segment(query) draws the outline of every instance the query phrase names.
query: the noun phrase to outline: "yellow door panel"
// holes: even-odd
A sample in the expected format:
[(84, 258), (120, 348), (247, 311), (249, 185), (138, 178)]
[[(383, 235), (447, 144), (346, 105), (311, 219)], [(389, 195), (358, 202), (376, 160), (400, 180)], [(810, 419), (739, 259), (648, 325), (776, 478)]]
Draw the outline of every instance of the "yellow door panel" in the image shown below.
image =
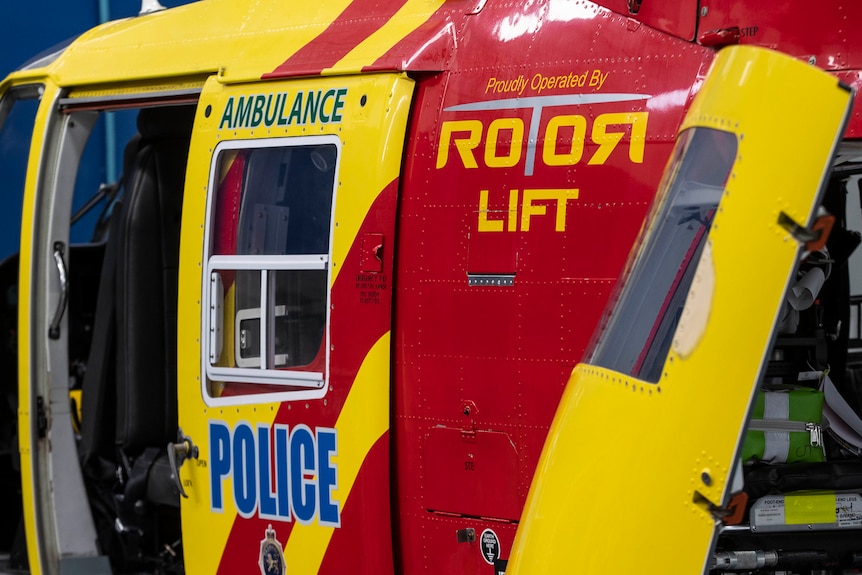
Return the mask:
[[(789, 232), (791, 219), (801, 228), (809, 225), (848, 110), (850, 94), (836, 79), (806, 64), (772, 52), (750, 48), (722, 49), (684, 122), (644, 239), (633, 252), (624, 283), (589, 363), (576, 367), (551, 429), (530, 492), (507, 573), (606, 573), (610, 565), (614, 571), (699, 573), (707, 569), (721, 510), (728, 504), (740, 437), (785, 291), (804, 246)], [(743, 283), (745, 298), (738, 297)]]
[[(184, 463), (179, 472), (188, 497), (182, 501), (183, 541), (188, 573), (257, 569), (259, 543), (272, 539), (273, 561), (281, 554), (288, 573), (316, 573), (356, 553), (332, 549), (337, 538), (370, 545), (368, 558), (392, 558), (388, 483), (367, 480), (388, 474), (388, 454), (391, 302), (362, 302), (356, 287), (364, 273), (391, 279), (391, 248), (394, 241), (395, 203), (413, 81), (400, 74), (373, 74), (225, 85), (212, 78), (201, 93), (186, 182), (181, 245), (178, 392), (180, 426), (198, 448), (199, 456)], [(374, 539), (366, 539), (368, 521), (376, 524)], [(316, 452), (314, 466), (298, 456), (309, 457)]]

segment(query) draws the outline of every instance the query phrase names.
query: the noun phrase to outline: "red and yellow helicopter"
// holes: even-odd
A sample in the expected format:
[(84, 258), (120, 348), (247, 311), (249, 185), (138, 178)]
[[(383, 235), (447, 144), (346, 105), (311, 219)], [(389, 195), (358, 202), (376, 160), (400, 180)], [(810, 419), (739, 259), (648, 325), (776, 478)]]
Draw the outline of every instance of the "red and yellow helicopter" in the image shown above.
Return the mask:
[[(17, 384), (3, 392), (16, 399), (22, 510), (6, 517), (21, 526), (31, 573), (504, 573), (519, 528), (524, 572), (538, 548), (529, 533), (547, 505), (541, 481), (549, 477), (539, 458), (572, 369), (581, 360), (648, 212), (685, 116), (721, 48), (735, 43), (771, 47), (854, 89), (862, 83), (862, 51), (850, 25), (862, 15), (862, 6), (836, 2), (813, 12), (719, 0), (714, 3), (637, 1), (339, 0), (322, 4), (268, 0), (207, 0), (102, 25), (16, 71), (0, 83), (0, 146), (30, 146), (21, 169), (24, 199), (20, 253), (0, 267), (10, 334), (2, 361), (17, 366)], [(75, 177), (91, 163), (87, 138), (107, 117), (134, 117), (139, 131), (126, 145), (122, 179), (98, 192), (77, 189)], [(844, 125), (840, 144), (849, 152), (862, 133), (858, 112)], [(787, 123), (819, 123), (820, 108), (814, 104)], [(92, 242), (71, 244), (71, 230), (91, 227)], [(611, 451), (598, 427), (583, 442)], [(29, 140), (10, 129), (21, 117), (33, 130)], [(820, 140), (792, 142), (827, 156)], [(566, 520), (588, 527), (596, 518), (572, 514)]]

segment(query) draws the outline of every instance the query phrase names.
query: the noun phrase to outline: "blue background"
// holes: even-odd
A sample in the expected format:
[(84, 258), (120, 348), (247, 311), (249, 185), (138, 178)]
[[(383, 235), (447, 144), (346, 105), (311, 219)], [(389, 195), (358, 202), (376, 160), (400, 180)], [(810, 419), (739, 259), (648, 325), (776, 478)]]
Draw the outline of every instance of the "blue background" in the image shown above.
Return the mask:
[[(140, 9), (140, 0), (5, 0), (3, 4), (3, 15), (0, 20), (0, 77), (4, 77), (38, 54), (62, 42), (75, 37), (105, 20), (136, 16)], [(6, 125), (6, 131), (13, 129), (22, 136), (14, 141), (21, 148), (12, 153), (5, 149), (0, 157), (0, 260), (18, 251), (23, 182), (17, 175), (23, 172), (21, 164), (26, 156), (26, 143), (17, 141), (26, 139), (29, 131), (24, 119), (16, 120), (14, 110), (9, 121), (22, 121), (20, 126)], [(90, 165), (82, 169), (77, 182), (76, 205), (80, 205), (99, 188), (100, 184), (109, 182), (119, 176), (121, 165), (111, 166), (106, 148), (106, 129), (100, 120), (88, 143), (85, 160)], [(116, 161), (121, 164), (123, 146), (135, 130), (132, 115), (117, 118), (117, 128), (107, 137), (116, 141)], [(75, 226), (72, 241), (88, 241), (87, 231), (77, 231), (86, 226)], [(187, 3), (191, 0), (161, 0), (161, 4), (168, 8)]]

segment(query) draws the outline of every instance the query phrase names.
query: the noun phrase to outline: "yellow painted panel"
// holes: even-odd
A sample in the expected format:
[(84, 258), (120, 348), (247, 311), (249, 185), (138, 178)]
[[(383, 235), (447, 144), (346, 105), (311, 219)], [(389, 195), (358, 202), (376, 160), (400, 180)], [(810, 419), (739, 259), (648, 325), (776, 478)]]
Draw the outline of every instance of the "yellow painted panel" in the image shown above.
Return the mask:
[[(31, 313), (33, 303), (31, 299), (32, 284), (29, 269), (25, 266), (19, 275), (18, 296), (18, 431), (24, 523), (30, 572), (34, 575), (42, 574), (40, 531), (37, 527), (35, 470), (32, 459), (38, 455), (33, 446), (38, 439), (32, 437), (30, 431), (34, 424), (29, 406), (33, 403), (31, 361), (32, 350)], [(43, 83), (45, 88), (35, 120), (26, 175), (22, 211), (19, 262), (31, 262), (34, 253), (37, 182), (41, 151), (44, 144), (48, 120), (59, 91), (56, 85), (44, 78)]]
[[(749, 405), (788, 280), (802, 248), (777, 221), (782, 210), (801, 223), (809, 222), (851, 98), (834, 77), (790, 57), (751, 47), (722, 48), (682, 127), (707, 127), (733, 133), (737, 136), (738, 151), (675, 335), (687, 332), (687, 340), (675, 342), (665, 361), (659, 381), (655, 385), (600, 367), (582, 364), (573, 373), (547, 439), (520, 524), (507, 574), (548, 573), (564, 569), (584, 574), (607, 572), (608, 565), (621, 572), (642, 571), (645, 566), (673, 573), (703, 573), (718, 523), (709, 508), (727, 504), (731, 469)], [(817, 120), (801, 123), (791, 120), (799, 116)]]
[[(389, 393), (389, 363), (390, 335), (388, 331), (375, 344), (362, 363), (349, 395), (336, 424), (339, 441), (339, 453), (332, 459), (338, 469), (339, 484), (333, 495), (333, 501), (339, 501), (343, 510), (364, 459), (376, 441), (389, 429), (388, 403), (379, 401), (381, 397), (387, 397)], [(309, 525), (294, 524), (284, 551), (289, 573), (313, 575), (318, 572), (334, 529), (314, 523)]]
[[(183, 212), (179, 296), (179, 343), (178, 390), (181, 426), (200, 448), (201, 454), (209, 453), (209, 422), (217, 419), (233, 429), (239, 421), (272, 425), (281, 403), (206, 406), (202, 392), (201, 306), (204, 228), (210, 172), (217, 146), (224, 141), (263, 141), (275, 138), (322, 136), (337, 137), (342, 145), (335, 195), (331, 282), (335, 283), (340, 268), (373, 202), (388, 185), (397, 184), (414, 81), (398, 74), (330, 77), (225, 85), (212, 77), (202, 91), (190, 153)], [(388, 394), (389, 370), (389, 334), (379, 340), (365, 359), (336, 425), (339, 439), (339, 453), (332, 461), (338, 466), (339, 488), (333, 495), (343, 508), (366, 454), (388, 428)], [(231, 497), (225, 497), (223, 513), (210, 511), (209, 461), (189, 461), (181, 468), (181, 478), (190, 497), (183, 501), (183, 531), (187, 573), (215, 573), (238, 511)], [(331, 89), (346, 89), (341, 122), (251, 126), (250, 122), (232, 128), (224, 119), (229, 98)], [(294, 524), (285, 551), (290, 561), (289, 572), (316, 572), (333, 531), (329, 526)], [(284, 409), (302, 406), (288, 401)]]
[(49, 68), (60, 84), (67, 85), (96, 84), (126, 79), (163, 78), (218, 72), (224, 81), (235, 82), (259, 79), (262, 74), (270, 72), (326, 29), (349, 4), (349, 0), (337, 0), (323, 3), (311, 2), (292, 2), (288, 4), (278, 0), (258, 0), (237, 3), (233, 0), (206, 0), (139, 17), (111, 22), (85, 33)]
[[(82, 34), (59, 57), (44, 68), (16, 73), (17, 78), (49, 74), (62, 86), (100, 85), (118, 82), (217, 75), (222, 83), (236, 83), (254, 81), (273, 71), (325, 31), (350, 6), (350, 0), (315, 2), (272, 0), (250, 0), (246, 2), (231, 0), (205, 0), (142, 16), (109, 22)], [(358, 72), (420, 26), (443, 5), (444, 0), (409, 0), (378, 30), (355, 47), (327, 73), (347, 73)]]

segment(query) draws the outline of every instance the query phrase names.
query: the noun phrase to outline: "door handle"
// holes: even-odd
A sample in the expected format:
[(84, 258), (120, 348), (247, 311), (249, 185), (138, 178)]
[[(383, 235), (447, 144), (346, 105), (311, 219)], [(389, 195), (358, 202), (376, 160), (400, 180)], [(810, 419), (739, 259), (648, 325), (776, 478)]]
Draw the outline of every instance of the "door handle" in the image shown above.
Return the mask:
[(60, 335), (60, 324), (66, 308), (67, 302), (68, 283), (67, 278), (67, 270), (64, 258), (65, 247), (62, 242), (56, 241), (53, 247), (53, 257), (57, 267), (60, 286), (60, 295), (55, 313), (50, 325), (48, 335), (50, 339), (55, 340), (59, 339)]
[(198, 459), (198, 447), (194, 445), (192, 440), (189, 436), (185, 435), (181, 429), (178, 429), (178, 443), (167, 443), (167, 454), (171, 472), (171, 477), (174, 481), (180, 495), (184, 498), (188, 498), (180, 480), (178, 470), (187, 459)]

